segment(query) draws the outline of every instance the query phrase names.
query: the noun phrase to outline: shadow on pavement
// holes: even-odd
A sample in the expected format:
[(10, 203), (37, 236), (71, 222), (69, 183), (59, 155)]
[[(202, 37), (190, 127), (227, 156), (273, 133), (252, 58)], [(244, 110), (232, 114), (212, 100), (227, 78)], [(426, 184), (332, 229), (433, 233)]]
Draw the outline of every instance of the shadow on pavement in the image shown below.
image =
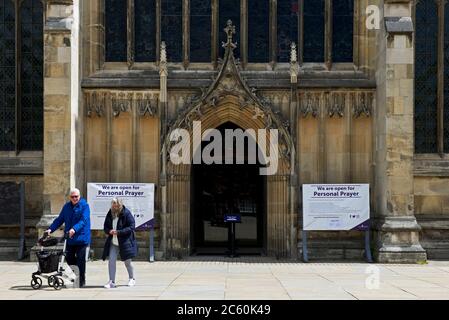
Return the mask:
[(28, 291), (37, 291), (35, 290), (30, 286), (14, 286), (10, 288), (9, 289), (9, 290), (13, 290)]

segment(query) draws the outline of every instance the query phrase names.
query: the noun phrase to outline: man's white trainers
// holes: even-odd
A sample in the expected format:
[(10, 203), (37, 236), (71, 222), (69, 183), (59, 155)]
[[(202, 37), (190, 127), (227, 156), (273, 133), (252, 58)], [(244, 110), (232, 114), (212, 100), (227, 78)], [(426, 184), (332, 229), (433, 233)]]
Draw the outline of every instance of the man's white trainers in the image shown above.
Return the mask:
[(116, 287), (115, 283), (111, 280), (105, 285), (104, 284), (104, 288), (109, 289), (114, 288)]
[(135, 279), (129, 279), (128, 286), (131, 287), (135, 286), (136, 282)]

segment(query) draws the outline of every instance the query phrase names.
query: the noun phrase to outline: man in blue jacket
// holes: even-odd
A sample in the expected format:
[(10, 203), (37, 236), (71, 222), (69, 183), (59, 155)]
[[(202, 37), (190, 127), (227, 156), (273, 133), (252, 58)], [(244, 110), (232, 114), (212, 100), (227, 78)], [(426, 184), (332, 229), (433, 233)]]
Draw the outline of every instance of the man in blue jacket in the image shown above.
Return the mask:
[(58, 229), (64, 222), (65, 225), (64, 232), (69, 234), (69, 239), (67, 240), (66, 253), (67, 263), (70, 265), (77, 265), (80, 273), (79, 278), (79, 284), (82, 288), (85, 284), (86, 254), (86, 250), (89, 245), (91, 240), (90, 225), (90, 209), (86, 200), (80, 197), (80, 191), (75, 188), (70, 191), (70, 201), (64, 205), (58, 217), (54, 221), (50, 227), (46, 232), (51, 233)]

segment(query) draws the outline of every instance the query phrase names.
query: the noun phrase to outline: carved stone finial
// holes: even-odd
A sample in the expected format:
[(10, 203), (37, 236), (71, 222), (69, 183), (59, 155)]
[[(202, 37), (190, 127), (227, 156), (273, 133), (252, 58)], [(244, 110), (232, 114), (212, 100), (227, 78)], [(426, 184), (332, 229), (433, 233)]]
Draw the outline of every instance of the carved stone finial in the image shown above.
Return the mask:
[(160, 75), (167, 75), (167, 58), (166, 49), (166, 45), (164, 41), (161, 42), (160, 55), (160, 72), (159, 70)]
[(228, 42), (232, 42), (233, 34), (235, 34), (236, 33), (235, 28), (235, 26), (233, 25), (231, 20), (229, 20), (227, 21), (227, 25), (224, 29), (227, 35), (227, 40)]
[(161, 43), (160, 56), (160, 60), (161, 64), (167, 62), (166, 50), (166, 46), (165, 41), (162, 41)]
[(290, 63), (293, 64), (297, 62), (297, 47), (294, 41), (293, 43), (292, 41), (291, 46), (290, 59)]
[(223, 29), (224, 31), (227, 35), (227, 42), (222, 44), (223, 47), (232, 49), (236, 48), (236, 44), (234, 43), (233, 42), (233, 36), (236, 32), (236, 29), (231, 20), (228, 20), (227, 23), (226, 27)]
[(291, 83), (297, 83), (297, 79), (299, 71), (299, 67), (297, 61), (297, 47), (294, 41), (291, 43), (290, 62), (290, 69)]

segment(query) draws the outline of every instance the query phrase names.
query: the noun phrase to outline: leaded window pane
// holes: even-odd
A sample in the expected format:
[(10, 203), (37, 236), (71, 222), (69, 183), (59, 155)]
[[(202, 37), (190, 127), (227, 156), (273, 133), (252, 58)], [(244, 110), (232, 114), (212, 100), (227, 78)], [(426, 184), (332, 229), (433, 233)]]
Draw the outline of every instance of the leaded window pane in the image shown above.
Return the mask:
[(127, 62), (127, 0), (105, 0), (105, 20), (106, 32), (106, 47), (105, 60), (108, 62)]
[(7, 151), (14, 150), (15, 124), (15, 67), (16, 63), (15, 56), (15, 14), (13, 1), (7, 0), (0, 0), (0, 87), (0, 150)]
[(135, 0), (134, 4), (135, 10), (135, 62), (152, 62), (156, 61), (156, 0)]
[(270, 11), (270, 0), (248, 0), (248, 61), (250, 62), (261, 63), (269, 61), (269, 33)]
[(165, 41), (167, 48), (167, 58), (169, 62), (182, 62), (182, 49), (183, 39), (182, 35), (183, 31), (182, 26), (182, 0), (161, 0), (161, 41)]
[(299, 9), (298, 0), (278, 0), (277, 3), (277, 58), (279, 62), (290, 62), (290, 46), (292, 42), (298, 43), (298, 33)]
[(20, 11), (21, 19), (21, 94), (21, 146), (23, 150), (42, 150), (43, 145), (43, 7), (41, 1), (28, 0), (24, 0), (21, 5)]
[(353, 62), (353, 24), (354, 0), (340, 0), (336, 1), (333, 1), (333, 41), (332, 58), (333, 62)]
[(219, 0), (219, 37), (220, 57), (224, 57), (224, 48), (222, 47), (222, 43), (227, 41), (227, 36), (223, 30), (226, 26), (228, 20), (231, 20), (236, 29), (236, 33), (233, 38), (235, 43), (237, 41), (237, 47), (234, 51), (235, 57), (240, 58), (240, 17), (241, 7), (240, 0)]
[(449, 5), (446, 4), (445, 9), (445, 19), (444, 54), (444, 106), (444, 152), (449, 154)]
[(324, 62), (325, 25), (325, 0), (304, 0), (304, 37), (303, 60), (305, 62)]
[(437, 92), (438, 82), (437, 78), (438, 54), (438, 16), (437, 3), (433, 0), (422, 0), (417, 4), (416, 11), (415, 57), (415, 111), (414, 115), (415, 127), (415, 153), (437, 153)]
[(211, 0), (191, 0), (190, 3), (190, 62), (211, 62)]

